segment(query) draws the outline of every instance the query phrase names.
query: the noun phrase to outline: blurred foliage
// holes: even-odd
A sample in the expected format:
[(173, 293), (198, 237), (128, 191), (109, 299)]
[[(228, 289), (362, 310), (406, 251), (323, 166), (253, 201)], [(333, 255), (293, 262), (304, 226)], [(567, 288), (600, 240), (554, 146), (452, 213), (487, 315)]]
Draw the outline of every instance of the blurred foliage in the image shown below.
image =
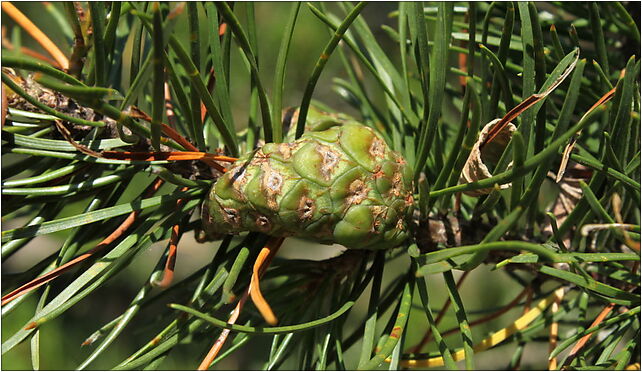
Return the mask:
[[(276, 336), (249, 300), (236, 323), (252, 333), (232, 332), (212, 369), (312, 369), (401, 368), (439, 357), (446, 368), (511, 369), (622, 369), (640, 364), (640, 77), (639, 2), (358, 3), (148, 3), (144, 2), (48, 3), (22, 2), (13, 4), (63, 52), (68, 69), (19, 22), (3, 2), (2, 80), (9, 108), (2, 130), (2, 295), (91, 250), (120, 225), (131, 211), (142, 210), (126, 233), (71, 271), (2, 306), (2, 368), (7, 369), (191, 369), (197, 366), (217, 338), (234, 305), (249, 284), (253, 263), (268, 237), (253, 233), (200, 244), (200, 207), (218, 173), (203, 162), (116, 160), (89, 156), (86, 149), (138, 151), (188, 151), (159, 124), (169, 124), (200, 151), (238, 156), (283, 133), (281, 109), (301, 106), (300, 124), (310, 103), (329, 112), (347, 113), (379, 132), (415, 169), (414, 237), (398, 248), (373, 253), (287, 238), (260, 284), (282, 327)], [(541, 101), (511, 117), (517, 131), (490, 156), (480, 155), (492, 176), (461, 183), (459, 177), (482, 127), (542, 92)], [(173, 226), (181, 226), (173, 286), (159, 289), (154, 283), (164, 271)], [(489, 350), (472, 348), (499, 329), (520, 329)], [(562, 178), (554, 180), (570, 141), (575, 142)], [(162, 82), (167, 82), (173, 114), (166, 112)], [(160, 176), (166, 183), (154, 193), (142, 194)], [(453, 362), (448, 351), (464, 350), (465, 361)], [(542, 304), (527, 324), (515, 321)], [(79, 346), (92, 334), (91, 345)], [(33, 320), (38, 328), (23, 330)], [(546, 361), (553, 352), (556, 366)]]

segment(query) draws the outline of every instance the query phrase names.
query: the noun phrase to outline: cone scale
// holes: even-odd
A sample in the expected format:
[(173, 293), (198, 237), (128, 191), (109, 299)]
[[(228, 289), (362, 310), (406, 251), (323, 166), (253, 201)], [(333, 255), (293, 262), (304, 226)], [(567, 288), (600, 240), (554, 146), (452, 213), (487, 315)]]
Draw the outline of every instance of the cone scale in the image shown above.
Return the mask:
[(297, 237), (327, 244), (337, 243), (352, 249), (387, 249), (401, 244), (408, 236), (406, 221), (413, 203), (412, 170), (398, 153), (390, 149), (383, 139), (371, 129), (347, 117), (327, 114), (314, 111), (308, 118), (304, 135), (298, 140), (286, 143), (269, 143), (258, 149), (239, 158), (212, 187), (203, 208), (204, 229), (211, 235), (236, 234), (247, 231), (255, 231), (278, 237)]

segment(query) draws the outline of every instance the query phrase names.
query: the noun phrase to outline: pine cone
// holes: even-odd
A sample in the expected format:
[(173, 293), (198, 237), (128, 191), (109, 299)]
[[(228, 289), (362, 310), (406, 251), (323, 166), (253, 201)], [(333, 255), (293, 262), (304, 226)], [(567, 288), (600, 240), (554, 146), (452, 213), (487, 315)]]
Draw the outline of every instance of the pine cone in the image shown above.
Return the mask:
[[(406, 221), (413, 203), (412, 171), (400, 155), (389, 148), (383, 139), (371, 129), (348, 118), (326, 115), (324, 125), (314, 126), (299, 139), (289, 143), (270, 143), (240, 158), (213, 186), (203, 208), (204, 229), (211, 234), (236, 234), (246, 231), (258, 231), (272, 236), (283, 237), (292, 236), (329, 244), (336, 243), (355, 249), (387, 249), (400, 244), (408, 236)], [(318, 111), (311, 116), (317, 118)]]

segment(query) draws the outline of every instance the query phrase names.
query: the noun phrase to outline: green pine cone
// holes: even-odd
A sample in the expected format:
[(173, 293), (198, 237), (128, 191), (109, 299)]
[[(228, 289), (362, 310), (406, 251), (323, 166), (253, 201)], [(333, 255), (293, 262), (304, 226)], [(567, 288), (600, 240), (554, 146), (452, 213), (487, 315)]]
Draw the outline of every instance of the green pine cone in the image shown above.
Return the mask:
[(307, 132), (298, 140), (280, 144), (270, 143), (240, 158), (213, 186), (203, 208), (204, 229), (211, 234), (236, 234), (246, 231), (256, 231), (279, 237), (292, 236), (329, 244), (336, 243), (355, 249), (384, 249), (398, 246), (408, 235), (406, 221), (413, 203), (412, 171), (400, 155), (389, 148), (383, 139), (371, 129), (345, 116), (332, 116), (311, 110), (306, 125)]

